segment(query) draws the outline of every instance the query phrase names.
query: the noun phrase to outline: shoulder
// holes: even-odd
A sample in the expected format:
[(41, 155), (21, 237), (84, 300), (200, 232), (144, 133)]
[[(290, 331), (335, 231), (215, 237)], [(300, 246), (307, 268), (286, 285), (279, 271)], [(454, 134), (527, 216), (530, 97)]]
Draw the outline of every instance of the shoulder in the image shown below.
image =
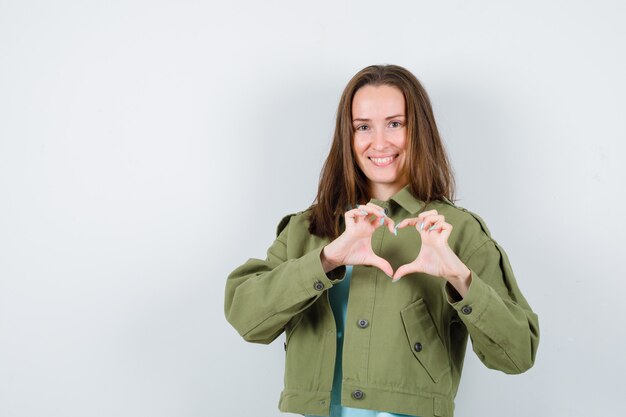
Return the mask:
[(328, 243), (328, 240), (314, 235), (309, 232), (311, 206), (308, 209), (283, 216), (279, 222), (276, 230), (277, 234), (276, 240), (285, 246), (288, 259), (298, 258), (323, 245)]
[(467, 226), (473, 227), (478, 230), (479, 228), (486, 236), (491, 237), (491, 234), (484, 219), (480, 215), (475, 212), (471, 211), (466, 208), (454, 203), (446, 198), (443, 199), (443, 204), (448, 207), (447, 211), (451, 212), (455, 217), (459, 219), (461, 223)]
[(444, 197), (442, 200), (435, 200), (430, 202), (420, 211), (437, 210), (438, 213), (443, 214), (446, 219), (446, 221), (454, 226), (469, 227), (480, 230), (488, 236), (492, 236), (484, 219), (476, 213), (456, 204)]
[(493, 240), (491, 233), (485, 220), (477, 213), (444, 198), (427, 204), (424, 210), (434, 209), (445, 217), (445, 221), (453, 226), (453, 230), (450, 239), (451, 246), (455, 245), (458, 251), (468, 255), (486, 242)]
[(289, 229), (293, 229), (306, 230), (308, 234), (309, 217), (312, 207), (310, 207), (305, 210), (297, 212), (284, 215), (279, 222), (277, 226), (276, 232), (276, 236), (280, 236), (287, 228), (289, 225)]

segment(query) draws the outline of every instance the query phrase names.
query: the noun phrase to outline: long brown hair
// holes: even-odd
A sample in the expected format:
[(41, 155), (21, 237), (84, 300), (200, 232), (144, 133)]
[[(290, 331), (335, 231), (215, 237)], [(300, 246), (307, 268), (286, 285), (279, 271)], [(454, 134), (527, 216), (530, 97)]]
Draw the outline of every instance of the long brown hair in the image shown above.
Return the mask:
[(352, 103), (356, 91), (366, 85), (386, 85), (396, 87), (403, 93), (405, 100), (407, 123), (407, 137), (408, 145), (406, 163), (411, 193), (417, 198), (427, 203), (445, 197), (454, 201), (455, 184), (452, 168), (439, 134), (428, 95), (416, 77), (406, 69), (396, 65), (373, 65), (362, 69), (349, 81), (342, 94), (338, 106), (334, 136), (330, 151), (322, 169), (315, 204), (311, 207), (309, 232), (320, 237), (336, 238), (341, 234), (342, 214), (358, 204), (366, 204), (370, 199), (366, 177), (355, 161), (352, 149), (353, 130), (352, 119)]

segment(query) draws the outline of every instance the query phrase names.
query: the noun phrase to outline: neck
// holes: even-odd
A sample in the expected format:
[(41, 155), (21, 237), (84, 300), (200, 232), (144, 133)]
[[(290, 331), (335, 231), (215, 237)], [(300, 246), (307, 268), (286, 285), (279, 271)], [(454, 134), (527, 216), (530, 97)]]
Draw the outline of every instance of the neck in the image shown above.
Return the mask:
[(382, 201), (387, 201), (395, 194), (403, 188), (407, 184), (376, 184), (374, 185), (370, 184), (370, 196), (375, 199)]

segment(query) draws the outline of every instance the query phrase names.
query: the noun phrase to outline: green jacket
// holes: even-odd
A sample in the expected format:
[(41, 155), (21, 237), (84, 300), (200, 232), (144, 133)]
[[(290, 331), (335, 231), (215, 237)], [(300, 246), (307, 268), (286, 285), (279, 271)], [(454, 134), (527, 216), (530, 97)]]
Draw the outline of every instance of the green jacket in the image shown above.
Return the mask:
[[(342, 394), (342, 404), (347, 407), (362, 408), (427, 417), (452, 417), (469, 333), (474, 351), (486, 366), (511, 374), (523, 373), (533, 365), (539, 339), (538, 317), (531, 309), (518, 287), (506, 253), (492, 237), (483, 220), (477, 215), (446, 200), (431, 202), (426, 206), (405, 187), (388, 201), (370, 200), (385, 209), (396, 223), (405, 218), (415, 217), (422, 211), (436, 209), (454, 227), (447, 243), (471, 271), (472, 282), (464, 300), (454, 300), (454, 292), (444, 279), (426, 274), (410, 274), (395, 283), (379, 269), (368, 266), (354, 266), (351, 279), (344, 341)], [(284, 217), (278, 226), (277, 238), (268, 250), (266, 260), (250, 259), (231, 273), (226, 281), (225, 316), (246, 341), (267, 344), (286, 332), (286, 359), (284, 385), (279, 404), (280, 411), (304, 414), (329, 415), (336, 349), (336, 327), (326, 290), (343, 278), (345, 266), (324, 274), (319, 253), (329, 241), (308, 233), (308, 211)], [(421, 245), (419, 233), (413, 228), (399, 229), (397, 237), (381, 226), (372, 237), (372, 246), (375, 252), (389, 261), (394, 269), (415, 259)]]

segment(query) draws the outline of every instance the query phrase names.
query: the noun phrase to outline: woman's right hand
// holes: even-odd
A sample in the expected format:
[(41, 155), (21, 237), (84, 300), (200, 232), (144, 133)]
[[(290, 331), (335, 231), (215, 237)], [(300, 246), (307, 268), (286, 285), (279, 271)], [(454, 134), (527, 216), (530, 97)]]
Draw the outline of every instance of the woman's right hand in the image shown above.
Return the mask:
[(386, 216), (382, 208), (372, 203), (361, 205), (354, 209), (348, 211), (344, 214), (346, 227), (344, 233), (323, 248), (321, 255), (321, 260), (325, 273), (342, 265), (368, 265), (377, 267), (389, 276), (393, 276), (393, 269), (387, 260), (376, 255), (373, 251), (371, 245), (371, 236), (377, 228), (385, 224), (391, 233), (394, 233), (394, 221)]

